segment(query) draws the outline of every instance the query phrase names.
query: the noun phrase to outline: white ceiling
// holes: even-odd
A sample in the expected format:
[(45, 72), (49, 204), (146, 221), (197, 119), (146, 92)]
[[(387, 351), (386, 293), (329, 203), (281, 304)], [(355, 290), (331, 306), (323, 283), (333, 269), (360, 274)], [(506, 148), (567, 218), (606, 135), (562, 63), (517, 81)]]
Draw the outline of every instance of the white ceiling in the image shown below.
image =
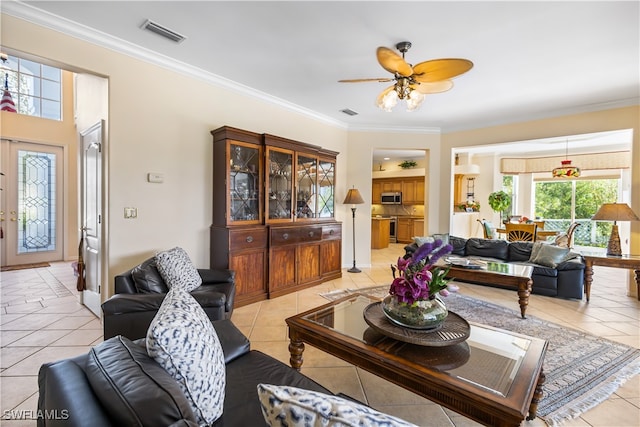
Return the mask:
[[(640, 103), (640, 1), (505, 2), (461, 1), (331, 1), (228, 1), (2, 1), (2, 11), (143, 59), (250, 93), (333, 124), (355, 130), (447, 132)], [(455, 87), (447, 93), (429, 95), (420, 110), (409, 113), (399, 104), (391, 114), (374, 107), (376, 97), (389, 83), (338, 84), (338, 80), (390, 76), (376, 61), (377, 46), (391, 47), (406, 39), (413, 44), (405, 59), (414, 64), (429, 59), (459, 57), (474, 61), (473, 69), (454, 80)], [(148, 18), (188, 38), (179, 45), (140, 28)], [(360, 113), (352, 118), (339, 111), (346, 107)]]

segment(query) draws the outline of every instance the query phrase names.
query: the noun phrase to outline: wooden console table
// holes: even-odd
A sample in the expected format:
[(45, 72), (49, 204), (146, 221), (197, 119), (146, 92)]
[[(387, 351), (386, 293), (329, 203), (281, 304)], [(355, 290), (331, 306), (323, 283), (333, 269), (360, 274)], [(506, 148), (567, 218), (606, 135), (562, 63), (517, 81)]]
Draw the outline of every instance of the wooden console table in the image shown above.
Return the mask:
[(585, 275), (584, 280), (586, 300), (589, 302), (591, 286), (593, 279), (593, 265), (599, 265), (609, 267), (631, 269), (635, 270), (635, 275), (637, 299), (640, 301), (640, 255), (630, 255), (612, 256), (603, 254), (582, 252), (581, 254), (585, 263)]

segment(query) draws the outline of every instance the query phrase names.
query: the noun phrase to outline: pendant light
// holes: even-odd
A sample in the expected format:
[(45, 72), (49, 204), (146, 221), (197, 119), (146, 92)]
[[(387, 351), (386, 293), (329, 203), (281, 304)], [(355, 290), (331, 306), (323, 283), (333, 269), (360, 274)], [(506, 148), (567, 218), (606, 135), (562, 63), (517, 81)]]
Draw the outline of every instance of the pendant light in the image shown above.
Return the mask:
[(568, 137), (566, 143), (565, 160), (561, 161), (561, 166), (553, 169), (552, 172), (552, 176), (555, 178), (575, 178), (579, 177), (581, 173), (579, 168), (571, 165), (572, 161), (568, 159)]

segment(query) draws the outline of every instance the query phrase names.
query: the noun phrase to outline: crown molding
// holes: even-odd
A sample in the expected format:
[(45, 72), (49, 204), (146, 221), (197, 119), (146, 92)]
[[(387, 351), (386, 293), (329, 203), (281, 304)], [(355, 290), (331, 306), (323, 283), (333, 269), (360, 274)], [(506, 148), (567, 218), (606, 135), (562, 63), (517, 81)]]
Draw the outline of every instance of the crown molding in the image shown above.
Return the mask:
[(347, 129), (347, 124), (298, 105), (223, 77), (214, 74), (118, 38), (70, 20), (52, 14), (19, 1), (11, 0), (2, 2), (2, 13), (21, 19), (93, 44), (131, 57), (205, 82), (220, 87), (281, 107), (290, 111), (339, 128)]

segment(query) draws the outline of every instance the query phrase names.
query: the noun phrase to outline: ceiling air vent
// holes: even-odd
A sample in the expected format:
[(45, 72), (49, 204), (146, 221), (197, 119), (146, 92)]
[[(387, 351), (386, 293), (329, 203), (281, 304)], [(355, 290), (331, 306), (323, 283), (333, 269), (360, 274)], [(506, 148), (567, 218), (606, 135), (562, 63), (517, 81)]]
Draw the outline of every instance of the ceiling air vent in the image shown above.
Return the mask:
[(354, 116), (359, 114), (358, 113), (350, 109), (346, 108), (347, 109), (340, 110), (341, 112), (350, 116)]
[(149, 31), (164, 37), (177, 43), (180, 43), (186, 39), (186, 37), (169, 29), (158, 24), (148, 19), (141, 27), (141, 28)]

